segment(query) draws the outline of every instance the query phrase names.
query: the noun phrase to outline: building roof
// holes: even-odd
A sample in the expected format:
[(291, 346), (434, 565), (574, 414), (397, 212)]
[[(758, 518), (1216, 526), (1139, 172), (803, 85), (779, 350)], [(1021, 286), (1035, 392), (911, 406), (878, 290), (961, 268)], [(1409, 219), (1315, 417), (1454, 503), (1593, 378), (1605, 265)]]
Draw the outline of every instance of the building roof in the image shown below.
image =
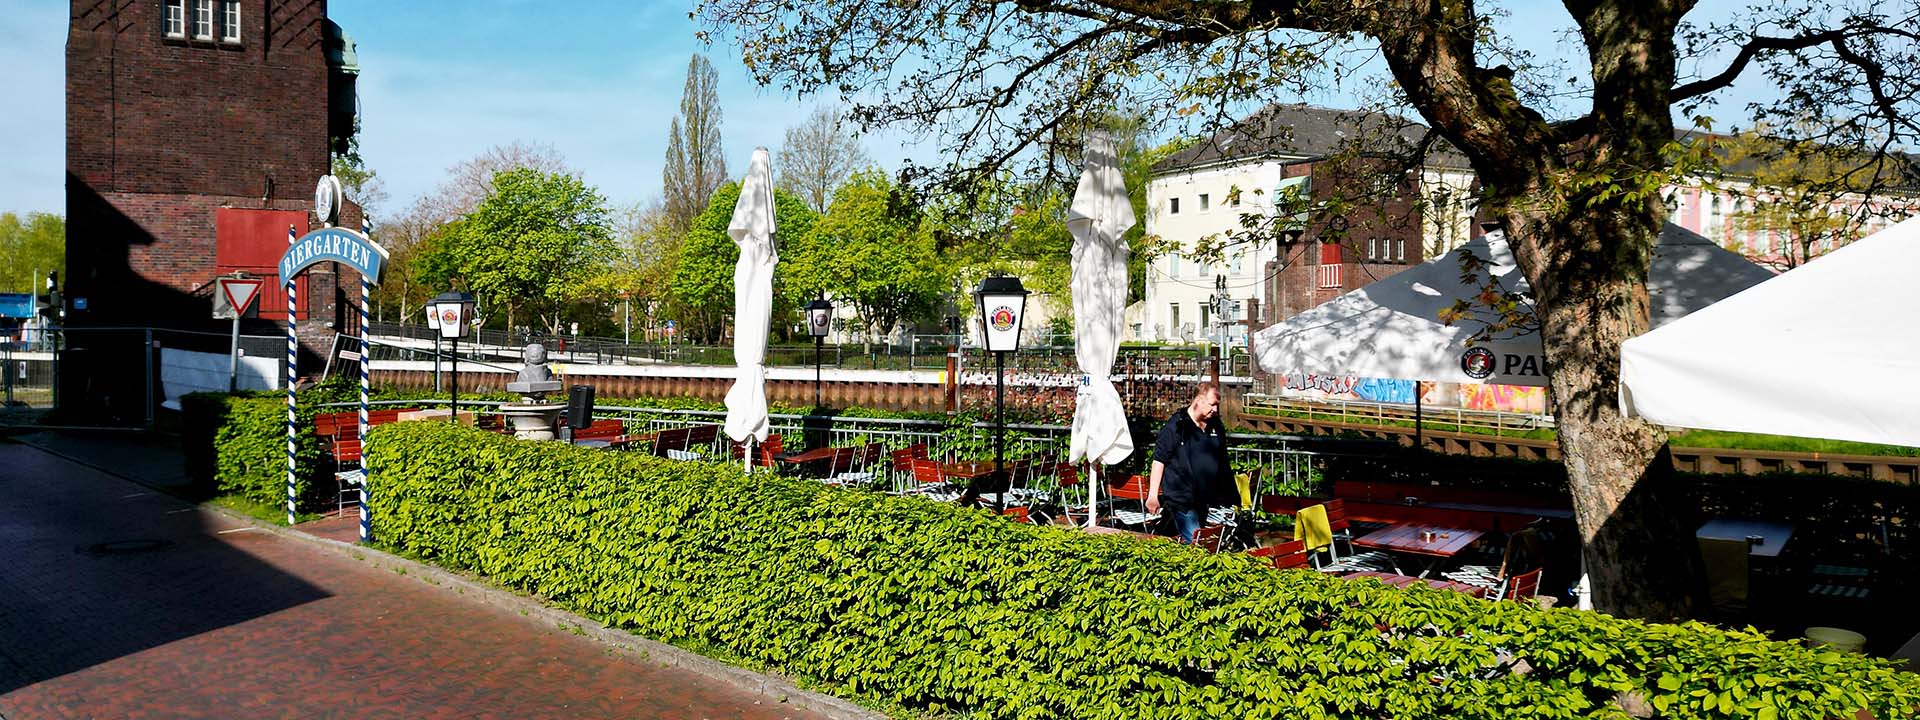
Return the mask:
[[(1431, 130), (1418, 122), (1380, 112), (1323, 108), (1301, 104), (1271, 104), (1221, 131), (1153, 165), (1153, 174), (1158, 174), (1249, 159), (1312, 160), (1348, 151), (1375, 157), (1411, 157)], [(1468, 168), (1467, 159), (1438, 137), (1426, 151), (1425, 165)]]

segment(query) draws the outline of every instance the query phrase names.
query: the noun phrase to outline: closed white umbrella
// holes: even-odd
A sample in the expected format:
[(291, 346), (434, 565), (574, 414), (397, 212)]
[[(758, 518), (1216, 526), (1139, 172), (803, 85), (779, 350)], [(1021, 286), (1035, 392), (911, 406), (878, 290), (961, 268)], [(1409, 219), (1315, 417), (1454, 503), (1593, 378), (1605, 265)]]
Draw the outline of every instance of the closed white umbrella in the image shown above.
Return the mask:
[[(1479, 342), (1469, 342), (1484, 325), (1468, 320), (1449, 325), (1439, 319), (1441, 311), (1464, 299), (1471, 303), (1484, 289), (1485, 275), (1476, 282), (1463, 282), (1459, 260), (1452, 252), (1342, 295), (1255, 334), (1258, 364), (1267, 372), (1447, 382), (1545, 386), (1547, 368), (1539, 334), (1514, 329)], [(1662, 231), (1649, 264), (1650, 326), (1659, 327), (1772, 277), (1768, 271), (1686, 229), (1668, 223)], [(1487, 271), (1501, 291), (1530, 296), (1530, 286), (1516, 267), (1502, 232), (1495, 230), (1459, 247), (1488, 262)]]
[(1625, 412), (1663, 425), (1916, 446), (1920, 441), (1920, 338), (1905, 315), (1920, 305), (1920, 284), (1912, 276), (1920, 264), (1920, 218), (1910, 219), (1820, 257), (1699, 312), (1625, 342), (1622, 349), (1620, 405)]
[(764, 147), (754, 151), (728, 231), (740, 250), (734, 273), (735, 298), (734, 351), (738, 374), (726, 397), (725, 433), (736, 442), (748, 442), (745, 462), (750, 468), (754, 445), (765, 441), (770, 431), (765, 386), (765, 359), (772, 301), (772, 279), (778, 256), (775, 244), (775, 209), (769, 154)]
[[(1077, 393), (1070, 442), (1069, 461), (1110, 465), (1126, 460), (1134, 450), (1124, 406), (1109, 374), (1116, 359), (1126, 303), (1129, 251), (1122, 236), (1136, 221), (1111, 136), (1099, 131), (1088, 137), (1083, 172), (1072, 201), (1067, 226), (1073, 238), (1071, 291), (1075, 323), (1076, 359), (1087, 380)], [(1089, 485), (1090, 527), (1097, 522), (1098, 465)]]

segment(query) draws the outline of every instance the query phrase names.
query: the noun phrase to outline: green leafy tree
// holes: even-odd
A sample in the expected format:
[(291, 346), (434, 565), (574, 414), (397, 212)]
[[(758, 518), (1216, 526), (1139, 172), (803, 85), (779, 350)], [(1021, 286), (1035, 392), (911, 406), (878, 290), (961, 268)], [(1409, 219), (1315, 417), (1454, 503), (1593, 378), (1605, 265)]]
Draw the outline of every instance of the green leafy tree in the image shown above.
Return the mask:
[[(680, 336), (694, 342), (717, 343), (723, 337), (735, 307), (733, 275), (739, 252), (727, 230), (739, 198), (740, 183), (726, 183), (714, 191), (706, 209), (695, 217), (673, 263), (666, 290), (668, 316), (678, 320)], [(807, 240), (819, 217), (797, 196), (775, 189), (775, 243), (781, 258), (774, 277), (774, 299), (772, 326), (777, 331), (793, 323), (794, 311), (795, 257), (808, 254)]]
[(1784, 141), (1763, 127), (1726, 137), (1710, 136), (1706, 139), (1722, 156), (1727, 172), (1707, 189), (1730, 192), (1734, 197), (1730, 226), (1735, 232), (1757, 236), (1758, 243), (1744, 243), (1740, 249), (1752, 259), (1784, 271), (1799, 266), (1828, 251), (1841, 247), (1864, 235), (1873, 220), (1902, 220), (1917, 204), (1908, 192), (1894, 202), (1867, 201), (1868, 194), (1881, 187), (1904, 184), (1897, 174), (1914, 170), (1905, 163), (1874, 162), (1858, 149), (1827, 146), (1821, 143)]
[(558, 333), (569, 303), (580, 298), (585, 283), (607, 266), (614, 251), (610, 214), (603, 197), (576, 176), (520, 168), (501, 172), (493, 177), (494, 192), (465, 217), (428, 237), (428, 247), (419, 260), (423, 281), (461, 281), (489, 307), (504, 310), (504, 325), (509, 328), (523, 312), (534, 316)]
[(788, 288), (797, 299), (823, 292), (851, 306), (869, 329), (884, 336), (891, 333), (899, 322), (931, 313), (951, 284), (943, 270), (933, 238), (916, 198), (881, 172), (870, 170), (856, 173), (837, 190), (829, 210), (814, 227), (811, 240), (796, 256)]
[(64, 279), (65, 252), (65, 226), (63, 217), (55, 214), (31, 212), (23, 218), (14, 212), (0, 213), (0, 291), (45, 293), (44, 280), (49, 272), (60, 271)]
[(1875, 0), (1760, 5), (1718, 18), (1689, 18), (1694, 2), (1591, 0), (1564, 3), (1576, 69), (1534, 65), (1498, 27), (1486, 6), (1466, 0), (1384, 0), (1368, 3), (1129, 0), (862, 2), (789, 3), (782, 0), (711, 0), (697, 12), (707, 26), (738, 41), (745, 62), (760, 81), (800, 93), (837, 88), (865, 123), (939, 132), (953, 165), (940, 175), (950, 185), (990, 179), (1023, 156), (1044, 164), (1050, 151), (1103, 107), (1124, 107), (1190, 126), (1218, 128), (1251, 105), (1323, 92), (1371, 62), (1390, 76), (1389, 101), (1409, 107), (1432, 131), (1414, 143), (1421, 153), (1441, 140), (1465, 157), (1483, 185), (1479, 213), (1504, 223), (1518, 265), (1533, 288), (1548, 367), (1546, 379), (1598, 608), (1639, 618), (1687, 616), (1692, 611), (1697, 561), (1675, 550), (1691, 538), (1663, 488), (1672, 473), (1663, 429), (1619, 412), (1619, 345), (1648, 328), (1647, 266), (1665, 216), (1660, 189), (1698, 171), (1675, 141), (1675, 115), (1692, 115), (1745, 74), (1777, 85), (1776, 102), (1748, 105), (1756, 120), (1830, 118), (1801, 139), (1859, 148), (1872, 158), (1920, 142), (1915, 86), (1920, 84), (1920, 42), (1911, 5)]
[(671, 122), (663, 172), (663, 187), (666, 214), (675, 229), (688, 229), (694, 216), (707, 206), (711, 195), (728, 177), (720, 131), (722, 116), (717, 91), (718, 75), (704, 55), (696, 54), (690, 59), (679, 112)]

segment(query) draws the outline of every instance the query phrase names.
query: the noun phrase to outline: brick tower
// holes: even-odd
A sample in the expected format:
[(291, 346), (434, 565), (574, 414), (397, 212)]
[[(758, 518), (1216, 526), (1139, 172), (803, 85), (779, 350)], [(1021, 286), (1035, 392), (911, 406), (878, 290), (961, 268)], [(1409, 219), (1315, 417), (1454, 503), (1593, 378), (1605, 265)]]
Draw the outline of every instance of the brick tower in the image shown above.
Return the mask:
[[(66, 290), (69, 360), (62, 372), (63, 407), (83, 399), (116, 416), (140, 405), (147, 356), (126, 334), (88, 328), (147, 327), (223, 332), (228, 323), (210, 319), (214, 277), (237, 270), (268, 278), (286, 245), (288, 226), (302, 234), (310, 228), (313, 186), (330, 168), (330, 148), (343, 147), (353, 129), (353, 66), (344, 36), (326, 17), (326, 0), (73, 0), (66, 52), (68, 274)], [(316, 266), (306, 274), (295, 315), (303, 346), (301, 372), (315, 373), (335, 331), (351, 331), (341, 290), (358, 284), (351, 271)], [(284, 334), (286, 296), (270, 280), (261, 298), (260, 318), (243, 323), (244, 334)], [(186, 334), (167, 334), (169, 348), (195, 342)], [(359, 225), (359, 208), (349, 204), (342, 224)], [(208, 336), (214, 352), (226, 352), (225, 339)]]

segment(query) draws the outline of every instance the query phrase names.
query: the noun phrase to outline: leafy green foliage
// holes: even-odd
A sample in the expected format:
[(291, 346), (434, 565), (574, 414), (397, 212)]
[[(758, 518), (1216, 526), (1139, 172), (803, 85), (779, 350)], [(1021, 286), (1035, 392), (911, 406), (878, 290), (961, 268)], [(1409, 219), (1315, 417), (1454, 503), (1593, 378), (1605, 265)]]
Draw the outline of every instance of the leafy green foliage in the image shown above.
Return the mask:
[[(45, 293), (44, 281), (48, 272), (65, 270), (65, 224), (62, 216), (48, 213), (29, 213), (23, 218), (11, 212), (0, 213), (0, 291)], [(33, 276), (37, 268), (39, 276)]]
[[(715, 190), (706, 209), (695, 218), (678, 254), (667, 291), (672, 315), (681, 319), (683, 337), (705, 342), (717, 342), (734, 308), (733, 272), (740, 253), (727, 230), (739, 197), (740, 185), (730, 182)], [(805, 272), (788, 269), (796, 255), (806, 256), (808, 239), (819, 217), (802, 200), (782, 190), (775, 189), (776, 246), (782, 258), (775, 274), (775, 301), (772, 326), (777, 329), (792, 323), (786, 321), (796, 315), (792, 289)]]
[(493, 176), (493, 192), (463, 219), (450, 224), (429, 238), (427, 247), (418, 260), (425, 280), (461, 278), (486, 306), (503, 306), (509, 316), (522, 308), (545, 320), (550, 328), (559, 327), (559, 313), (595, 273), (608, 264), (613, 248), (610, 214), (603, 197), (576, 176), (515, 167)]
[(1479, 601), (1459, 594), (1335, 579), (1304, 571), (1277, 571), (1240, 555), (1210, 555), (1182, 546), (1010, 523), (977, 510), (742, 473), (728, 464), (678, 463), (649, 456), (526, 442), (439, 423), (399, 423), (376, 429), (368, 452), (380, 474), (372, 497), (377, 537), (393, 549), (437, 564), (468, 570), (619, 627), (667, 641), (704, 647), (834, 686), (836, 691), (930, 711), (1013, 718), (1432, 717), (1621, 718), (1620, 695), (1641, 698), (1664, 718), (1832, 718), (1866, 707), (1881, 717), (1907, 717), (1920, 702), (1920, 679), (1870, 659), (1699, 626), (1650, 624), (1593, 613)]
[(889, 334), (898, 322), (930, 313), (951, 284), (942, 267), (932, 235), (927, 230), (917, 198), (879, 171), (857, 172), (835, 192), (829, 211), (813, 226), (811, 237), (802, 250), (782, 259), (790, 267), (789, 294), (802, 301), (823, 292), (848, 305), (874, 332)]
[[(284, 506), (286, 499), (285, 394), (249, 393), (230, 395), (215, 393), (193, 393), (182, 397), (182, 437), (188, 473), (196, 483), (219, 494), (237, 496), (249, 502)], [(326, 470), (319, 437), (312, 433), (312, 418), (323, 410), (318, 403), (334, 400), (326, 391), (299, 393), (297, 415), (300, 425), (296, 447), (296, 491), (302, 509), (317, 508), (333, 489), (330, 479), (321, 480)]]

